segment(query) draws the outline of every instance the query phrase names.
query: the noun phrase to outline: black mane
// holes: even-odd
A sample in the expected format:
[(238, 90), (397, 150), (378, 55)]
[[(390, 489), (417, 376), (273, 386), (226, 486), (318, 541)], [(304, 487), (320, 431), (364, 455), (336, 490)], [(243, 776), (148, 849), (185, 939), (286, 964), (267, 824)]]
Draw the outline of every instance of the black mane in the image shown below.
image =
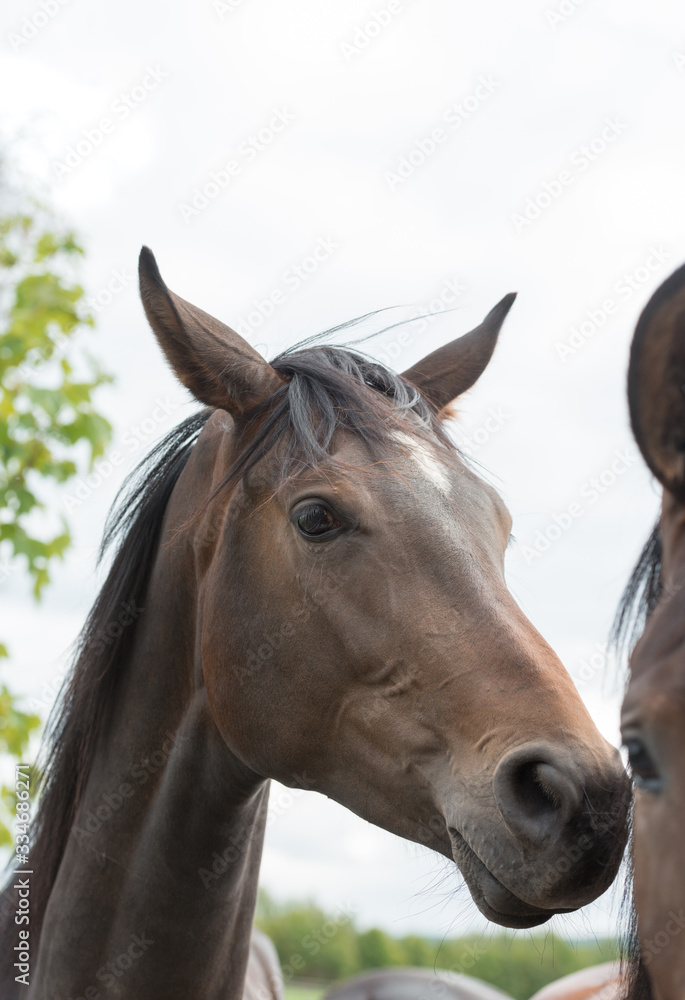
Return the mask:
[[(96, 742), (115, 699), (123, 662), (135, 636), (135, 626), (107, 632), (128, 602), (143, 603), (159, 540), (163, 516), (170, 497), (197, 440), (213, 411), (207, 408), (183, 421), (145, 457), (125, 483), (106, 522), (100, 556), (113, 547), (117, 548), (108, 576), (89, 614), (77, 644), (73, 666), (48, 723), (42, 753), (43, 773), (38, 807), (31, 834), (32, 888), (31, 904), (32, 940), (37, 942), (48, 901), (89, 775)], [(445, 459), (457, 454), (433, 410), (417, 389), (381, 364), (350, 348), (308, 345), (279, 354), (272, 364), (288, 381), (251, 415), (261, 419), (261, 429), (240, 454), (222, 487), (239, 479), (273, 448), (280, 458), (283, 479), (328, 457), (334, 433), (340, 428), (355, 433), (376, 456), (381, 446), (399, 429), (445, 449)], [(14, 932), (11, 879), (0, 899), (0, 938)]]
[(306, 468), (312, 468), (329, 458), (331, 443), (336, 430), (346, 430), (357, 436), (375, 457), (397, 431), (443, 446), (446, 461), (458, 451), (445, 432), (435, 410), (416, 388), (382, 364), (349, 347), (321, 345), (303, 349), (299, 346), (282, 353), (271, 362), (272, 367), (286, 377), (287, 383), (251, 413), (252, 418), (265, 417), (260, 431), (238, 458), (216, 493), (244, 475), (272, 449), (277, 451), (283, 481)]
[[(204, 410), (181, 423), (145, 457), (125, 483), (105, 526), (100, 556), (118, 542), (119, 546), (105, 582), (87, 618), (76, 644), (74, 663), (49, 720), (42, 749), (42, 776), (38, 809), (31, 828), (30, 855), (33, 874), (31, 881), (31, 920), (33, 940), (37, 941), (48, 901), (88, 777), (95, 743), (120, 675), (119, 665), (131, 642), (135, 628), (113, 629), (126, 603), (142, 603), (157, 547), (163, 515), (172, 491), (212, 410)], [(13, 895), (9, 884), (1, 898), (0, 933), (15, 929)], [(12, 961), (9, 947), (0, 962)]]
[(647, 541), (623, 593), (612, 627), (612, 640), (620, 650), (630, 649), (642, 633), (648, 619), (656, 607), (662, 591), (662, 542), (657, 522)]
[[(612, 627), (612, 641), (620, 652), (629, 653), (642, 633), (661, 596), (662, 590), (662, 543), (658, 521), (644, 546), (623, 593)], [(634, 908), (632, 891), (633, 887), (632, 842), (632, 821), (631, 817), (631, 833), (628, 849), (629, 856), (624, 913), (628, 926), (627, 933), (624, 937), (622, 961), (624, 1000), (652, 1000), (651, 984), (641, 955), (637, 927), (637, 915)]]

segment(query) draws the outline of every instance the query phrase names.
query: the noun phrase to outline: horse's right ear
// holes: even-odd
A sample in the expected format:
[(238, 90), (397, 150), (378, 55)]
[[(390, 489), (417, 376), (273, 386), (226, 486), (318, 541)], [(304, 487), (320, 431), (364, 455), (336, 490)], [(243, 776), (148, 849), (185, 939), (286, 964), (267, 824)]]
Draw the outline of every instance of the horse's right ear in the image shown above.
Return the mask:
[(632, 427), (637, 443), (648, 466), (664, 487), (672, 493), (681, 503), (685, 503), (685, 264), (673, 274), (657, 289), (640, 316), (632, 343), (628, 377), (628, 397)]
[(148, 320), (168, 360), (177, 376), (199, 401), (208, 406), (226, 410), (239, 419), (283, 385), (285, 380), (235, 331), (170, 291), (163, 281), (153, 254), (147, 247), (142, 247), (139, 259), (140, 294)]
[(516, 297), (516, 293), (509, 293), (493, 308), (480, 325), (470, 332), (433, 352), (402, 374), (402, 378), (412, 383), (433, 405), (437, 411), (444, 411), (448, 404), (472, 387), (485, 369), (493, 354), (501, 327)]

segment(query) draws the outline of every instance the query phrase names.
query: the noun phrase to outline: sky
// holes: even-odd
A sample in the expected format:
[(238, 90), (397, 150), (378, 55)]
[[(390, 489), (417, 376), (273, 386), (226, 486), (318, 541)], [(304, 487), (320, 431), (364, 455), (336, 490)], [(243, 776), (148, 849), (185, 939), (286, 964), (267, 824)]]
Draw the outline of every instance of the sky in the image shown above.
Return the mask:
[[(139, 246), (150, 245), (170, 288), (239, 330), (267, 357), (310, 334), (383, 306), (402, 319), (428, 312), (430, 318), (380, 335), (366, 349), (400, 371), (473, 326), (510, 290), (519, 293), (488, 371), (461, 403), (452, 434), (503, 495), (513, 515), (515, 543), (508, 552), (507, 579), (523, 610), (562, 657), (601, 731), (617, 745), (622, 676), (605, 644), (621, 591), (658, 513), (659, 493), (632, 441), (624, 392), (628, 349), (637, 316), (652, 292), (685, 258), (685, 129), (685, 14), (676, 0), (528, 0), (472, 4), (409, 0), (225, 0), (168, 0), (164, 5), (76, 0), (4, 0), (0, 38), (1, 127), (25, 176), (32, 177), (87, 248), (81, 276), (97, 323), (79, 343), (117, 377), (97, 398), (116, 429), (112, 449), (124, 458), (102, 466), (99, 480), (68, 486), (58, 499), (73, 521), (75, 544), (38, 609), (20, 572), (2, 582), (2, 637), (12, 652), (8, 678), (30, 705), (46, 715), (68, 662), (68, 653), (103, 578), (94, 561), (107, 511), (122, 480), (149, 447), (196, 407), (167, 367), (142, 314), (135, 277)], [(331, 910), (345, 900), (361, 926), (380, 925), (392, 933), (461, 934), (485, 924), (437, 857), (375, 828), (315, 793), (294, 794), (275, 786), (261, 882), (278, 899), (310, 897)], [(609, 898), (551, 926), (568, 936), (609, 931), (616, 927), (617, 905)]]

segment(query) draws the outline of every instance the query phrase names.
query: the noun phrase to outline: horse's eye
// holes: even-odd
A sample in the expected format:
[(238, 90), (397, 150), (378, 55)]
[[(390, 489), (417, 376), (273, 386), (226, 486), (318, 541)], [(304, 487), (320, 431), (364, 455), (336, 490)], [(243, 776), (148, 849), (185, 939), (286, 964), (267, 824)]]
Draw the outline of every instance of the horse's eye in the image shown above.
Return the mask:
[(661, 792), (663, 783), (662, 777), (652, 757), (641, 739), (635, 736), (631, 736), (625, 740), (625, 744), (634, 781), (638, 788), (654, 793)]
[(307, 537), (319, 537), (342, 526), (329, 509), (321, 504), (312, 503), (300, 510), (297, 516), (297, 524), (301, 533)]

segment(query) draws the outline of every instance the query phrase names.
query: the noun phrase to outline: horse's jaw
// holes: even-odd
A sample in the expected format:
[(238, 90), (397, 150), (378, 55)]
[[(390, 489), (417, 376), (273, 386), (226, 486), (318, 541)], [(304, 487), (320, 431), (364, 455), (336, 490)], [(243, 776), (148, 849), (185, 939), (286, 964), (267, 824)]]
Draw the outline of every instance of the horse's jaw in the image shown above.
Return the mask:
[(547, 909), (534, 906), (526, 902), (504, 886), (488, 868), (456, 829), (450, 827), (449, 831), (452, 847), (452, 855), (465, 881), (474, 902), (482, 914), (493, 923), (513, 929), (525, 929), (534, 927), (544, 923), (557, 913), (570, 912), (576, 908)]

